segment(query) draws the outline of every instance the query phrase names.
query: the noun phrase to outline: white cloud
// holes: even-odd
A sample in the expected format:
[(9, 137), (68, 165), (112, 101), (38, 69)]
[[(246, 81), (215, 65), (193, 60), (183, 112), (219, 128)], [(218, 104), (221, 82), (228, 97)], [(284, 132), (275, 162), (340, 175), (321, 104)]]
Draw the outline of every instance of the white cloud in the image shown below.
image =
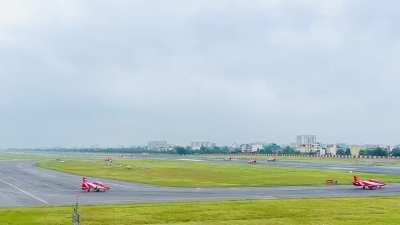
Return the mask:
[[(363, 142), (372, 136), (371, 142), (395, 142), (397, 137), (392, 132), (396, 127), (397, 112), (400, 108), (396, 102), (398, 77), (399, 33), (396, 29), (396, 6), (377, 4), (371, 1), (363, 2), (363, 9), (358, 1), (130, 1), (39, 1), (5, 1), (0, 11), (0, 106), (3, 113), (0, 123), (7, 132), (0, 132), (4, 146), (23, 146), (77, 144), (124, 144), (145, 143), (147, 139), (159, 136), (182, 144), (193, 139), (211, 139), (228, 144), (236, 140), (275, 138), (267, 141), (290, 142), (296, 133), (314, 132), (323, 137), (330, 137), (329, 141), (339, 141), (347, 135), (355, 142)], [(385, 112), (385, 127), (380, 127), (382, 108), (390, 104), (390, 110)], [(369, 124), (378, 127), (382, 134), (374, 136)], [(376, 7), (387, 13), (381, 14)], [(118, 129), (118, 138), (113, 132)], [(21, 135), (28, 137), (21, 141)], [(54, 130), (60, 131), (55, 137)]]
[(15, 26), (17, 25), (29, 23), (33, 16), (32, 13), (32, 5), (27, 2), (24, 5), (24, 1), (3, 1), (5, 0), (1, 1), (0, 14), (0, 23), (1, 27), (6, 26)]

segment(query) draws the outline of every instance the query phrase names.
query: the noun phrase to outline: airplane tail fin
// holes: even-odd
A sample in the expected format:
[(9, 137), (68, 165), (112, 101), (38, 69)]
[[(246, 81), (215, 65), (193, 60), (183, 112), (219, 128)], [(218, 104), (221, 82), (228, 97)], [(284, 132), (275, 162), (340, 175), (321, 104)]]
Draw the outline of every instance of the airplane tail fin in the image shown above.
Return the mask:
[(353, 176), (353, 182), (357, 182), (358, 181), (358, 177), (357, 176)]

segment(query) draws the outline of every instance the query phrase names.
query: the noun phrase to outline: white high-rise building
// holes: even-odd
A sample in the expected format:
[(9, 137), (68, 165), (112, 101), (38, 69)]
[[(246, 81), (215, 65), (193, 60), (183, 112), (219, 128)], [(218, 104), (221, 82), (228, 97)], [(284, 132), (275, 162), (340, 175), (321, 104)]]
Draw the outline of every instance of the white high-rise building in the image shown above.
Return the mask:
[(317, 143), (317, 139), (316, 135), (299, 135), (297, 136), (296, 147), (297, 151), (299, 151), (305, 153), (315, 152), (317, 150), (316, 148), (318, 147)]
[(215, 147), (216, 145), (216, 143), (208, 141), (192, 141), (190, 145), (193, 151), (194, 150), (200, 150), (202, 146), (203, 147), (207, 148), (211, 147)]

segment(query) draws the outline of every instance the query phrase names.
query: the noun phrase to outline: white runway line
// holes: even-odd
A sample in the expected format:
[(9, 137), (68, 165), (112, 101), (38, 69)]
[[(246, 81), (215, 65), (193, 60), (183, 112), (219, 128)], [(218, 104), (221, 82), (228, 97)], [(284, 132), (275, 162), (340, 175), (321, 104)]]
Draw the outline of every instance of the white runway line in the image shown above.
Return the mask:
[(0, 178), (0, 182), (4, 183), (4, 184), (8, 185), (13, 188), (14, 188), (19, 191), (30, 197), (47, 205), (49, 204), (48, 202), (34, 195), (33, 194), (26, 191), (20, 188), (15, 185), (1, 179)]
[(187, 161), (199, 162), (203, 162), (205, 160), (195, 159), (178, 159), (176, 160)]
[(261, 199), (271, 200), (272, 199), (278, 199), (276, 197), (272, 196), (265, 196), (262, 198)]

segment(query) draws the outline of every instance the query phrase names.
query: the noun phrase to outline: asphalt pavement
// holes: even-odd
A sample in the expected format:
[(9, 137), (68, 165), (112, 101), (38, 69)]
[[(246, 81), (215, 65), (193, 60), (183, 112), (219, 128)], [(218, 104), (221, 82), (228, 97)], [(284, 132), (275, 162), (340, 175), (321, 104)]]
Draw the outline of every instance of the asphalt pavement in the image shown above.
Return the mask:
[(263, 199), (286, 198), (304, 198), (327, 197), (352, 196), (367, 196), (398, 195), (400, 192), (400, 184), (390, 184), (386, 188), (378, 190), (362, 190), (349, 185), (305, 187), (300, 186), (278, 187), (259, 187), (237, 188), (184, 188), (162, 187), (124, 182), (104, 179), (94, 179), (113, 186), (111, 190), (105, 193), (99, 192), (84, 193), (79, 190), (80, 178), (82, 177), (34, 167), (33, 162), (27, 161), (0, 161), (0, 207), (36, 206), (53, 205), (67, 205), (72, 204), (78, 199), (81, 204), (114, 203), (132, 203), (163, 202), (190, 201), (195, 201), (231, 199)]
[[(305, 162), (290, 160), (282, 160), (272, 161), (264, 160), (257, 161), (257, 165), (264, 165), (281, 167), (304, 168), (317, 169), (340, 170), (358, 172), (376, 173), (383, 174), (389, 174), (400, 175), (400, 166), (386, 165), (357, 164), (347, 163), (322, 162)], [(246, 160), (234, 160), (212, 159), (208, 159), (204, 161), (216, 162), (235, 163), (246, 164), (249, 162)]]

